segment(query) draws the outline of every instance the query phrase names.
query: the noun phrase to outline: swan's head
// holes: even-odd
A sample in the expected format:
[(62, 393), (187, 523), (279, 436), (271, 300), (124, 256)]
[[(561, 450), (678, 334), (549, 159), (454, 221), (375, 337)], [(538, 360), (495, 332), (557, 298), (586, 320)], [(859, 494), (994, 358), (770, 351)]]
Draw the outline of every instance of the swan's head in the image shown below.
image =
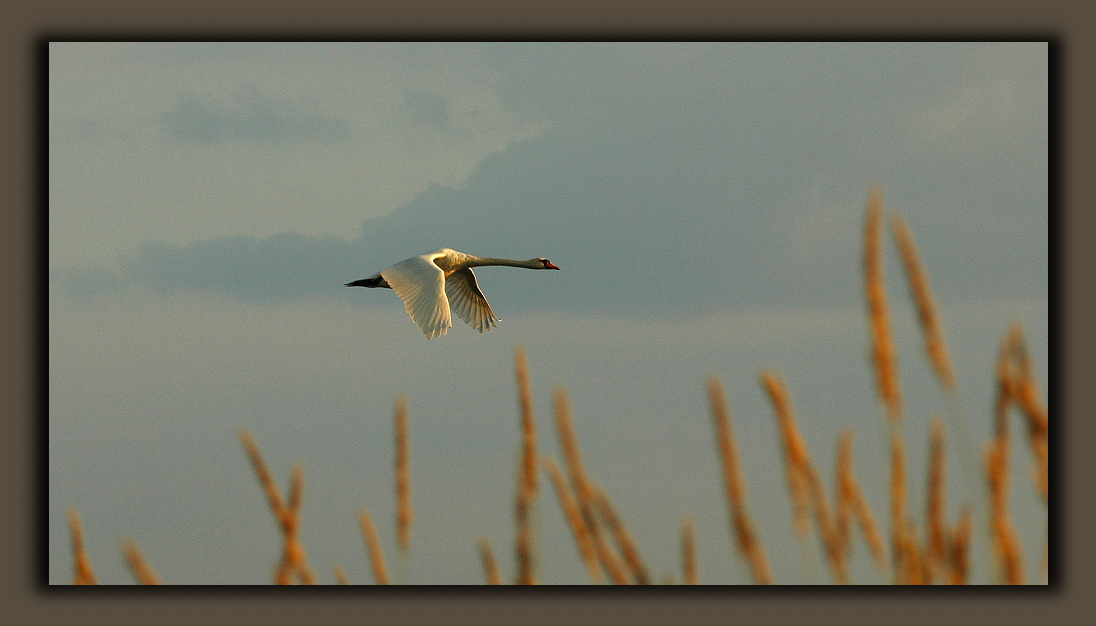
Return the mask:
[(543, 266), (537, 269), (550, 269), (559, 270), (559, 267), (551, 263), (548, 259), (542, 257), (535, 260)]

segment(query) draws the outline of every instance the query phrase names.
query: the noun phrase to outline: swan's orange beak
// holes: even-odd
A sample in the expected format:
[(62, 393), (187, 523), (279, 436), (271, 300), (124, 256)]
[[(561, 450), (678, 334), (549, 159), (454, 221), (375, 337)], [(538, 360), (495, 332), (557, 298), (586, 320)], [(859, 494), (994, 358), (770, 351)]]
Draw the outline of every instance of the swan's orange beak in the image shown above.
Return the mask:
[(560, 268), (549, 261), (544, 259), (543, 263), (545, 269), (551, 269), (560, 270)]

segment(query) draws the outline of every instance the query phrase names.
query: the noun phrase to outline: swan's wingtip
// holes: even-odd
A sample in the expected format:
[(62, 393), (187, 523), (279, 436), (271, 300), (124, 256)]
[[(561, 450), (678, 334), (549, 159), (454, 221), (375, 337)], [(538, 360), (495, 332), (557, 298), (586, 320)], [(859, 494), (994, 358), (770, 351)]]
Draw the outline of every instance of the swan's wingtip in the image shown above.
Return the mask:
[(436, 337), (440, 337), (447, 334), (448, 329), (452, 326), (439, 326), (432, 328), (424, 328), (423, 332), (427, 339), (428, 340)]

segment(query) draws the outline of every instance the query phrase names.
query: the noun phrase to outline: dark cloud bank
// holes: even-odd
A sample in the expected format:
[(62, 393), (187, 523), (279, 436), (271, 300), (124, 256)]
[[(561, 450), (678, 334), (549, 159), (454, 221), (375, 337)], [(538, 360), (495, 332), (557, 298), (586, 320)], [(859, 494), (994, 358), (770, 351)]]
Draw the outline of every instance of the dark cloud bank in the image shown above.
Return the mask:
[(349, 135), (346, 121), (309, 112), (306, 104), (264, 96), (255, 89), (243, 89), (235, 92), (227, 103), (206, 97), (181, 97), (174, 107), (160, 115), (161, 125), (167, 136), (179, 140), (212, 143), (227, 141), (299, 142), (304, 141), (337, 142)]
[[(1045, 180), (1017, 182), (1026, 153), (982, 175), (962, 166), (969, 155), (907, 154), (901, 150), (897, 116), (878, 113), (902, 108), (871, 94), (900, 99), (920, 88), (937, 88), (896, 56), (845, 63), (829, 58), (823, 74), (810, 52), (777, 66), (754, 60), (731, 66), (676, 68), (667, 76), (616, 60), (633, 73), (617, 83), (569, 81), (559, 75), (605, 77), (620, 68), (583, 68), (581, 53), (538, 64), (554, 73), (529, 79), (519, 56), (544, 53), (519, 47), (512, 55), (485, 55), (514, 88), (504, 95), (514, 107), (530, 106), (520, 95), (541, 92), (542, 113), (557, 121), (554, 131), (487, 158), (460, 191), (437, 186), (390, 215), (365, 221), (360, 237), (351, 240), (287, 233), (264, 238), (229, 237), (182, 244), (149, 242), (119, 261), (117, 269), (55, 272), (51, 280), (76, 296), (133, 282), (164, 291), (205, 290), (222, 292), (251, 303), (330, 295), (349, 298), (343, 283), (369, 275), (408, 256), (447, 246), (481, 256), (548, 257), (565, 271), (545, 276), (504, 268), (484, 268), (479, 274), (489, 299), (506, 301), (506, 309), (538, 308), (681, 316), (734, 306), (845, 302), (860, 295), (859, 214), (845, 242), (813, 256), (825, 262), (797, 265), (788, 263), (790, 241), (780, 229), (802, 210), (796, 202), (821, 178), (844, 197), (863, 198), (874, 180), (902, 190), (926, 212), (911, 219), (940, 297), (1004, 297), (1045, 293), (1047, 267), (1019, 261), (1046, 256)], [(985, 189), (995, 190), (993, 222), (982, 229), (960, 226), (971, 217), (953, 214), (951, 207), (987, 204)], [(176, 111), (179, 132), (196, 132), (205, 111), (193, 103)], [(415, 95), (419, 117), (444, 118), (444, 103)], [(528, 82), (568, 86), (553, 96), (548, 88), (523, 92)], [(1037, 158), (1044, 144), (1027, 149)], [(578, 111), (579, 101), (597, 104)]]

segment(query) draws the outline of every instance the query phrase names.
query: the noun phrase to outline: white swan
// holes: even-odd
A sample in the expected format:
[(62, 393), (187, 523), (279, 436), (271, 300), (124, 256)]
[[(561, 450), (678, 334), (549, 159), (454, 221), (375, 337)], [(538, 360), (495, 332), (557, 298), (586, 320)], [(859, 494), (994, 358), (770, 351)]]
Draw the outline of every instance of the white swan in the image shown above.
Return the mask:
[(481, 333), (488, 331), (500, 320), (494, 314), (478, 286), (472, 267), (483, 266), (504, 266), (534, 269), (561, 269), (542, 257), (524, 261), (501, 258), (483, 258), (444, 248), (430, 253), (409, 258), (392, 266), (369, 278), (354, 281), (345, 285), (373, 288), (391, 288), (402, 300), (409, 315), (429, 339), (444, 335), (451, 324), (451, 306), (463, 320)]

